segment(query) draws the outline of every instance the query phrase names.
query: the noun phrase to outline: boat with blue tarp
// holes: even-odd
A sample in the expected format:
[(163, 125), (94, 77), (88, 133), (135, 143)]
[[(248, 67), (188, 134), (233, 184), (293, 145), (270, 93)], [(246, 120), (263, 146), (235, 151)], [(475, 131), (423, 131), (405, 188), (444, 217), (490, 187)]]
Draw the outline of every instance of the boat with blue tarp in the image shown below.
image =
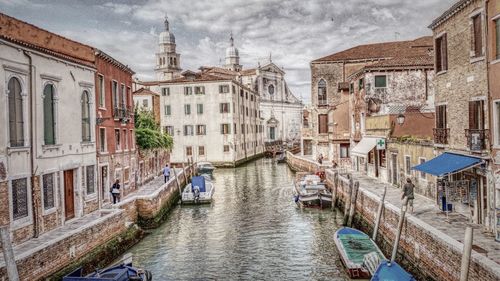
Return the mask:
[(95, 271), (89, 274), (85, 275), (81, 267), (77, 269), (68, 275), (63, 277), (63, 281), (152, 281), (152, 274), (148, 271), (141, 269), (136, 268), (132, 266), (132, 263), (121, 263), (121, 264), (112, 266), (105, 269)]
[(404, 270), (400, 265), (395, 262), (383, 261), (378, 267), (371, 279), (371, 281), (415, 281), (416, 279), (409, 273)]
[(347, 270), (348, 275), (353, 279), (361, 278), (366, 279), (371, 277), (370, 271), (365, 264), (365, 256), (376, 256), (380, 260), (385, 260), (385, 257), (374, 241), (367, 235), (359, 230), (347, 227), (343, 227), (336, 231), (334, 235), (334, 241), (340, 254), (341, 260)]
[(190, 183), (185, 187), (181, 197), (181, 202), (184, 204), (192, 204), (211, 203), (212, 199), (215, 189), (213, 182), (209, 181), (207, 177), (201, 176), (193, 176)]

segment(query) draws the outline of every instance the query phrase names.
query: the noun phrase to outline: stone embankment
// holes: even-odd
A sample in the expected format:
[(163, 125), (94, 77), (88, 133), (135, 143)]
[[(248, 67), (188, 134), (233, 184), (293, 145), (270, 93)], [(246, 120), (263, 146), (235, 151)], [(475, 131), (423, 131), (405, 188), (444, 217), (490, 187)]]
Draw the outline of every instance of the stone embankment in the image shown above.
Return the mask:
[[(179, 189), (186, 184), (193, 172), (192, 167), (188, 167), (183, 170), (178, 169), (179, 187), (175, 178), (171, 178), (169, 182), (163, 184), (163, 177), (158, 177), (134, 193), (127, 196), (118, 204), (106, 206), (101, 209), (86, 216), (72, 220), (63, 226), (24, 243), (14, 246), (14, 252), (20, 280), (59, 280), (65, 275), (81, 265), (88, 271), (105, 266), (114, 260), (143, 237), (145, 229), (155, 228), (163, 222), (171, 209), (177, 202), (180, 196)], [(0, 256), (0, 281), (8, 280), (3, 256)]]
[[(428, 220), (407, 213), (406, 219), (404, 223), (396, 261), (402, 265), (420, 280), (459, 280), (463, 245), (460, 241), (451, 237), (451, 233), (446, 233), (438, 229)], [(354, 181), (359, 181), (359, 187), (355, 204), (355, 213), (353, 223), (355, 227), (371, 235), (373, 231), (381, 198), (379, 193), (375, 192), (369, 181), (361, 179), (361, 175), (350, 174)], [(386, 198), (376, 241), (386, 256), (390, 256), (397, 231), (398, 223), (401, 212), (400, 205), (400, 191), (394, 190), (388, 190)], [(473, 251), (469, 269), (469, 280), (500, 280), (500, 265), (489, 256)], [(335, 192), (339, 209), (344, 210), (345, 203), (350, 201), (350, 190), (347, 170), (340, 170), (326, 169), (326, 176), (327, 184), (331, 190)], [(288, 154), (287, 159), (290, 167), (296, 171), (315, 172), (322, 168), (316, 163), (308, 159)], [(444, 218), (437, 215), (433, 218), (425, 216), (430, 220), (443, 220)], [(435, 213), (439, 213), (438, 206), (425, 205), (425, 208), (435, 208)], [(487, 245), (493, 245), (490, 253), (495, 253), (494, 241)], [(476, 240), (481, 239), (480, 230), (476, 230), (477, 235)], [(450, 223), (449, 230), (453, 231), (454, 227), (453, 222)], [(420, 210), (416, 205), (415, 214)], [(426, 210), (430, 214), (433, 210)]]

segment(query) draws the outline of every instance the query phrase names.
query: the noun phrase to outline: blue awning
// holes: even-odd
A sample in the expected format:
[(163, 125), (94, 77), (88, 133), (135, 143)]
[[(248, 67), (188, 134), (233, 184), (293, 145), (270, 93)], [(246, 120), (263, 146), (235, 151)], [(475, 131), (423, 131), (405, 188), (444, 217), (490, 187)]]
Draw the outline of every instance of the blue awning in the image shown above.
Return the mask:
[(428, 161), (418, 165), (411, 168), (422, 172), (440, 177), (453, 173), (454, 173), (479, 165), (483, 163), (482, 159), (475, 157), (468, 156), (446, 152)]

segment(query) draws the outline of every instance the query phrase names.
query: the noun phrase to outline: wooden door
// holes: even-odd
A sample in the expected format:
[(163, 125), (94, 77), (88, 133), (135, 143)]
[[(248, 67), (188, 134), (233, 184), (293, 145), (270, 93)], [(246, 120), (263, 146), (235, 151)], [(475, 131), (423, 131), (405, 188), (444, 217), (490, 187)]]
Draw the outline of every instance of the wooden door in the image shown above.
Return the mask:
[(397, 154), (392, 154), (392, 183), (395, 185), (397, 185), (398, 181), (397, 161)]
[(68, 171), (64, 171), (64, 190), (65, 212), (65, 216), (66, 220), (68, 220), (75, 217), (74, 206), (74, 185), (73, 174), (73, 170), (66, 170)]

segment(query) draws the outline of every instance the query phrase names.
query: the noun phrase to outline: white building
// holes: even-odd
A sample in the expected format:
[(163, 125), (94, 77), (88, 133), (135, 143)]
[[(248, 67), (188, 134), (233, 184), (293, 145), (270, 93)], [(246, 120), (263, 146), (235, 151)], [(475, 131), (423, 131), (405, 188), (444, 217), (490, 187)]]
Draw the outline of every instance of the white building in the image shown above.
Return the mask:
[(0, 86), (0, 103), (3, 107), (0, 111), (0, 189), (0, 204), (5, 207), (0, 213), (0, 225), (9, 225), (15, 243), (23, 241), (59, 226), (76, 217), (80, 217), (98, 208), (98, 194), (96, 190), (96, 167), (94, 81), (95, 70), (93, 66), (94, 52), (92, 48), (67, 39), (10, 17), (0, 14), (0, 22), (10, 22), (0, 32), (0, 75), (2, 82)]
[(252, 90), (234, 80), (201, 72), (184, 71), (181, 77), (166, 81), (143, 83), (153, 91), (162, 93), (160, 97), (160, 106), (161, 126), (169, 134), (173, 136), (174, 146), (170, 158), (172, 163), (185, 162), (191, 157), (196, 161), (208, 161), (220, 166), (233, 166), (251, 159), (263, 153), (263, 128), (259, 113), (259, 96)]

